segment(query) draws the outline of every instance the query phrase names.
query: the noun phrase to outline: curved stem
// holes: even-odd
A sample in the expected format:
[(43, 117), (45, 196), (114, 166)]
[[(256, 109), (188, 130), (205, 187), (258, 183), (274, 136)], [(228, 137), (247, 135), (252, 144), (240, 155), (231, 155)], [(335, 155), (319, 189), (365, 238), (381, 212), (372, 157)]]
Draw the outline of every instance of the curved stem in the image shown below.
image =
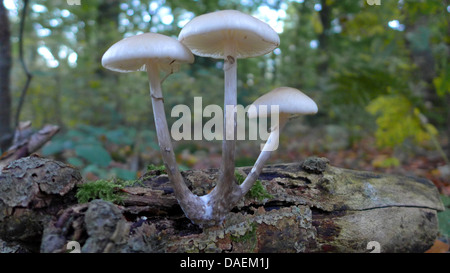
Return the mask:
[(220, 169), (220, 175), (215, 192), (220, 193), (220, 198), (225, 198), (232, 192), (234, 182), (235, 162), (236, 131), (237, 125), (236, 117), (237, 93), (237, 60), (235, 56), (235, 44), (231, 41), (226, 44), (225, 53), (224, 78), (225, 83), (224, 98), (224, 116), (222, 150), (222, 161)]
[(186, 185), (178, 167), (173, 149), (164, 109), (164, 105), (159, 74), (158, 65), (149, 61), (147, 64), (147, 72), (150, 85), (150, 91), (152, 102), (155, 124), (158, 142), (163, 160), (165, 164), (166, 170), (173, 187), (175, 196), (186, 215), (192, 220), (202, 216), (204, 212), (204, 207), (202, 210), (202, 202), (200, 202), (198, 197), (192, 193)]
[(252, 187), (259, 176), (262, 170), (265, 163), (268, 159), (273, 151), (278, 147), (279, 139), (279, 135), (281, 131), (284, 127), (288, 120), (288, 115), (280, 114), (279, 116), (279, 120), (278, 124), (272, 125), (271, 132), (262, 150), (251, 171), (243, 182), (240, 187), (242, 192), (243, 197)]

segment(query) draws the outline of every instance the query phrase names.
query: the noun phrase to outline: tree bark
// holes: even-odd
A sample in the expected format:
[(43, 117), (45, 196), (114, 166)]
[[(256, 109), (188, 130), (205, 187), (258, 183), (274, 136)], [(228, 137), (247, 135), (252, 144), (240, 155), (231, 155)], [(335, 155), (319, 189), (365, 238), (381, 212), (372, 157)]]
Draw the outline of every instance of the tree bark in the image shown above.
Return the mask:
[(29, 1), (25, 0), (23, 2), (22, 16), (21, 17), (19, 35), (19, 58), (21, 65), (26, 77), (25, 83), (22, 89), (15, 115), (14, 123), (14, 127), (19, 127), (20, 121), (20, 117), (21, 113), (29, 87), (31, 83), (33, 76), (29, 70), (24, 57), (24, 35), (25, 23), (28, 11)]
[[(330, 166), (325, 158), (309, 158), (302, 162), (269, 166), (260, 174), (261, 186), (248, 194), (228, 215), (222, 226), (203, 228), (193, 224), (184, 215), (178, 204), (166, 174), (160, 171), (152, 171), (146, 174), (133, 185), (117, 191), (122, 193), (123, 201), (118, 205), (99, 199), (83, 204), (77, 204), (75, 198), (75, 188), (83, 182), (79, 171), (65, 164), (36, 156), (15, 160), (0, 173), (0, 239), (16, 244), (27, 251), (54, 252), (67, 252), (74, 241), (79, 244), (81, 252), (215, 252), (227, 253), (274, 252), (371, 252), (374, 244), (379, 252), (424, 252), (432, 246), (438, 235), (437, 212), (444, 210), (438, 191), (430, 181), (419, 178), (350, 170)], [(218, 169), (183, 171), (183, 178), (196, 195), (206, 194), (218, 179)], [(250, 172), (250, 167), (236, 169), (244, 175)]]
[(7, 167), (0, 171), (0, 239), (14, 244), (8, 248), (22, 252), (38, 252), (40, 245), (44, 227), (51, 221), (56, 218), (58, 212), (76, 204), (75, 192), (77, 184), (81, 183), (82, 179), (80, 172), (74, 168), (65, 164), (53, 160), (47, 159), (35, 155), (27, 157), (11, 162)]
[(11, 107), (10, 84), (10, 73), (12, 65), (11, 54), (10, 29), (9, 27), (8, 12), (1, 0), (0, 7), (0, 151), (5, 151), (9, 146), (13, 137), (11, 125)]
[(327, 49), (328, 51), (329, 38), (331, 26), (331, 22), (332, 18), (331, 19), (332, 6), (330, 6), (327, 0), (321, 0), (321, 10), (319, 11), (319, 15), (320, 19), (323, 29), (318, 38), (319, 44), (319, 48), (324, 56), (328, 56), (318, 64), (317, 69), (317, 73), (322, 76), (326, 74), (329, 66), (329, 59)]
[[(136, 185), (122, 190), (124, 199), (120, 206), (101, 200), (73, 206), (62, 212), (45, 229), (40, 252), (67, 252), (67, 242), (75, 239), (81, 244), (81, 252), (208, 252), (235, 253), (266, 252), (372, 252), (371, 244), (379, 245), (379, 252), (424, 252), (432, 246), (438, 234), (437, 212), (443, 210), (438, 191), (432, 183), (425, 179), (342, 169), (330, 166), (327, 159), (309, 158), (303, 162), (269, 166), (262, 171), (260, 179), (267, 192), (259, 200), (257, 192), (246, 196), (229, 214), (223, 225), (204, 229), (192, 224), (183, 214), (175, 198), (166, 174), (156, 171), (145, 174)], [(186, 171), (182, 173), (190, 188), (198, 195), (207, 193), (218, 179), (218, 170), (212, 170)], [(251, 167), (237, 169), (244, 174), (250, 173)]]

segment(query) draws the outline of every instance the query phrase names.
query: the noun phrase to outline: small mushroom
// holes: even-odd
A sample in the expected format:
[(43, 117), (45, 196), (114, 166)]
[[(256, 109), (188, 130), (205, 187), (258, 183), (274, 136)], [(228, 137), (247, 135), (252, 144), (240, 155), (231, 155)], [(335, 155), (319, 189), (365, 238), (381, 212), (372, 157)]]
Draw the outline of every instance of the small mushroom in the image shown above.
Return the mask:
[(278, 107), (278, 112), (279, 120), (277, 124), (272, 124), (271, 132), (261, 152), (252, 169), (244, 181), (241, 185), (242, 194), (245, 195), (253, 185), (258, 177), (265, 163), (268, 159), (273, 151), (278, 147), (279, 138), (279, 134), (286, 124), (289, 119), (295, 116), (300, 115), (316, 114), (318, 110), (316, 103), (310, 98), (299, 90), (288, 87), (281, 87), (275, 89), (268, 93), (260, 97), (251, 104), (248, 111), (248, 118), (267, 117), (271, 115), (273, 111), (261, 111), (261, 106), (266, 106), (266, 110), (271, 107), (275, 106)]
[(157, 135), (159, 145), (168, 176), (174, 188), (175, 195), (182, 208), (189, 218), (191, 210), (198, 214), (199, 206), (202, 207), (202, 201), (188, 189), (178, 168), (169, 132), (164, 109), (164, 104), (159, 73), (161, 69), (171, 72), (181, 63), (191, 63), (195, 60), (190, 50), (176, 39), (161, 34), (153, 33), (144, 33), (121, 40), (110, 47), (103, 56), (102, 61), (102, 65), (108, 69), (119, 72), (147, 71), (148, 77), (150, 84), (150, 91)]
[(280, 43), (278, 34), (267, 24), (254, 17), (235, 10), (223, 10), (201, 15), (193, 19), (184, 26), (179, 35), (178, 39), (189, 48), (194, 54), (205, 57), (209, 57), (219, 59), (224, 59), (224, 77), (225, 81), (224, 110), (224, 126), (222, 148), (222, 157), (221, 174), (217, 186), (212, 193), (219, 193), (219, 198), (229, 200), (227, 195), (231, 193), (234, 185), (236, 126), (237, 127), (235, 108), (237, 104), (237, 59), (260, 56), (268, 53), (275, 49)]

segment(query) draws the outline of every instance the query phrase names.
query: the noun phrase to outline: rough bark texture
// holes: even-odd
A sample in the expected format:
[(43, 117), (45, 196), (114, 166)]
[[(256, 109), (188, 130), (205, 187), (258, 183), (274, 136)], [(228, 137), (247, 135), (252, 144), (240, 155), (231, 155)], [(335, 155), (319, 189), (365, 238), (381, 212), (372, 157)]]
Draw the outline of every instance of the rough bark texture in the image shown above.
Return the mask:
[[(35, 225), (42, 229), (37, 234), (42, 235), (40, 252), (66, 252), (68, 241), (78, 241), (82, 252), (368, 252), (368, 242), (375, 241), (379, 243), (381, 252), (424, 252), (431, 247), (438, 234), (437, 212), (443, 209), (436, 187), (428, 180), (418, 178), (348, 170), (330, 166), (325, 158), (309, 158), (302, 162), (269, 166), (264, 169), (260, 177), (262, 184), (271, 196), (259, 201), (256, 194), (248, 195), (230, 213), (222, 226), (201, 229), (185, 218), (175, 198), (166, 174), (156, 171), (145, 174), (136, 185), (122, 190), (124, 200), (120, 206), (101, 200), (95, 200), (85, 204), (67, 204), (65, 208), (59, 206), (45, 216), (49, 222), (45, 225)], [(184, 171), (183, 175), (188, 186), (198, 195), (208, 193), (218, 178), (218, 170), (213, 169), (201, 171)], [(15, 206), (14, 210), (25, 209), (43, 215), (42, 209), (31, 208), (33, 203), (1, 195), (0, 199), (3, 205), (1, 213), (11, 210), (10, 206)], [(3, 240), (15, 241), (24, 232), (5, 220), (10, 216), (1, 216), (0, 221), (3, 230), (15, 230), (14, 237), (4, 232), (0, 235)], [(16, 161), (6, 169), (12, 170), (18, 168), (25, 177), (31, 178), (34, 171), (26, 171), (20, 166), (26, 163)], [(0, 177), (0, 186), (9, 188), (7, 179)], [(239, 173), (249, 173), (251, 168), (238, 168)], [(32, 216), (28, 220), (41, 218)], [(51, 204), (44, 206), (49, 209)]]
[(58, 212), (76, 203), (75, 195), (75, 185), (82, 182), (81, 175), (79, 171), (62, 163), (36, 156), (31, 156), (14, 161), (0, 172), (0, 239), (9, 242), (15, 242), (19, 244), (21, 249), (29, 251), (38, 251), (43, 231), (48, 222), (55, 218)]

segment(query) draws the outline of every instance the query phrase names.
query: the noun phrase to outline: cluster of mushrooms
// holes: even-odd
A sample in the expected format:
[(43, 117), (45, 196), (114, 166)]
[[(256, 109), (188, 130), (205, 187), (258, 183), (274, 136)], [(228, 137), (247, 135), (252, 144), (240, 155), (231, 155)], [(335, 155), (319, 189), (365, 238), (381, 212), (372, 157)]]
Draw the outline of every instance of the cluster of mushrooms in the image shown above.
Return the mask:
[[(278, 47), (280, 42), (278, 34), (267, 24), (254, 17), (235, 10), (224, 10), (201, 15), (194, 18), (184, 26), (177, 39), (156, 33), (146, 33), (126, 38), (113, 45), (107, 50), (102, 59), (102, 64), (105, 68), (119, 72), (146, 71), (150, 84), (150, 92), (159, 146), (168, 176), (179, 204), (188, 218), (194, 223), (201, 226), (209, 226), (221, 224), (233, 207), (253, 186), (270, 154), (278, 143), (279, 132), (292, 115), (305, 114), (315, 114), (318, 110), (316, 103), (310, 98), (297, 89), (286, 87), (278, 88), (258, 98), (247, 111), (249, 119), (271, 114), (258, 110), (260, 106), (269, 107), (278, 107), (278, 124), (272, 124), (270, 135), (252, 169), (242, 184), (238, 185), (235, 180), (235, 154), (237, 123), (235, 111), (228, 111), (230, 106), (237, 107), (237, 59), (261, 56), (266, 54)], [(222, 160), (219, 179), (211, 192), (202, 196), (197, 196), (187, 187), (179, 170), (174, 153), (166, 119), (161, 85), (160, 72), (164, 71), (170, 74), (182, 63), (193, 63), (194, 55), (224, 60), (224, 124), (222, 148)]]

